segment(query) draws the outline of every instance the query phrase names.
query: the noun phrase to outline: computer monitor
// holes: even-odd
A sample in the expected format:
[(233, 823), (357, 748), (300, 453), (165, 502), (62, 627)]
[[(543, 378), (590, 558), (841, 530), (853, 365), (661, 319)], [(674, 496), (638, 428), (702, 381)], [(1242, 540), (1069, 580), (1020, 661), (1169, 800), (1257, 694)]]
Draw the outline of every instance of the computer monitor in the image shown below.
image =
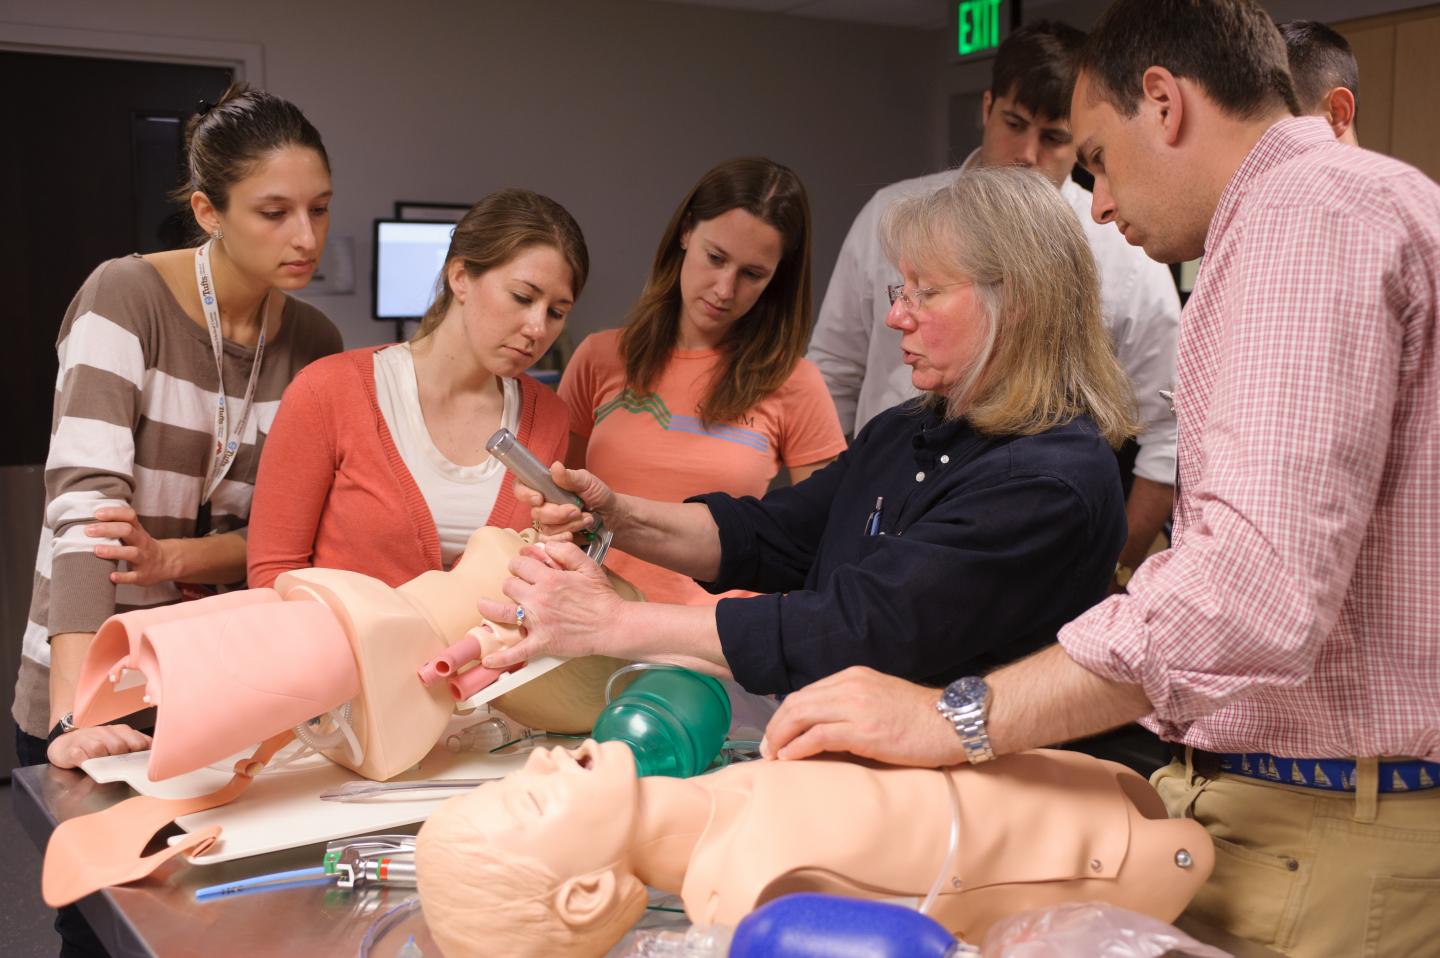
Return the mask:
[(376, 219), (374, 228), (373, 315), (376, 320), (404, 321), (421, 318), (434, 297), (438, 278), (443, 267), (455, 223)]

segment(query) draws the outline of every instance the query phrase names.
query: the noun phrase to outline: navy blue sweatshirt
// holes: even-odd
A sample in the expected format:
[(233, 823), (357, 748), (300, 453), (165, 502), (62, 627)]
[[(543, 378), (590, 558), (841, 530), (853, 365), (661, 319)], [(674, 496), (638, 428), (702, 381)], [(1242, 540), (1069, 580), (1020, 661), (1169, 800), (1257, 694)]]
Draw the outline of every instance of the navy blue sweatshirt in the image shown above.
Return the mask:
[[(712, 592), (743, 588), (768, 595), (720, 600), (715, 613), (723, 651), (737, 682), (752, 692), (785, 694), (854, 664), (937, 686), (1019, 657), (1052, 642), (1059, 628), (1102, 598), (1126, 537), (1125, 507), (1116, 457), (1087, 417), (1027, 438), (982, 436), (964, 420), (944, 421), (939, 411), (904, 403), (873, 419), (840, 458), (798, 485), (772, 491), (762, 499), (713, 493), (691, 499), (707, 504), (719, 528), (722, 558), (716, 581), (701, 584)], [(884, 497), (876, 535), (866, 534), (877, 497)]]

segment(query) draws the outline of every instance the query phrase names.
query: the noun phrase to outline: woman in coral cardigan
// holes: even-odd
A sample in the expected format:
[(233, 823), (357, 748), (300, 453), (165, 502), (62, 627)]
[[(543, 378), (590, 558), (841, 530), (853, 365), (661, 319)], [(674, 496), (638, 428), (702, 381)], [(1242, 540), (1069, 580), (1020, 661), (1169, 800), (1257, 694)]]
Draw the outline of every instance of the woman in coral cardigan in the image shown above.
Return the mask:
[(564, 457), (568, 412), (555, 394), (524, 373), (554, 343), (586, 280), (589, 256), (579, 226), (562, 205), (532, 192), (513, 189), (491, 194), (470, 209), (454, 230), (438, 292), (412, 342), (347, 351), (312, 364), (286, 390), (260, 465), (249, 528), (248, 585), (267, 587), (284, 571), (313, 566), (356, 570), (396, 586), (426, 570), (451, 567), (474, 529), (485, 524), (521, 529), (530, 524), (529, 510), (515, 500), (512, 477), (483, 449), (487, 438), (503, 425), (547, 463)]

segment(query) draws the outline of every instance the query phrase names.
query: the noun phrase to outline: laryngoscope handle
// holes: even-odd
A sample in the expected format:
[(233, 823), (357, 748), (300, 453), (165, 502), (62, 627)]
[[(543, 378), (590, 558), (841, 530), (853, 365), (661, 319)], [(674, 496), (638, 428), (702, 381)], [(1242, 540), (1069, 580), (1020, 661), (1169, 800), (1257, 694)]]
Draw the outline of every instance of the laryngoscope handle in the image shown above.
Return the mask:
[[(555, 504), (573, 504), (584, 510), (586, 505), (579, 496), (561, 489), (552, 479), (547, 467), (507, 429), (501, 427), (486, 443), (486, 451), (503, 464), (523, 482), (540, 493), (549, 502)], [(597, 518), (596, 528), (588, 534), (592, 541), (586, 551), (590, 558), (598, 564), (602, 564), (613, 536), (609, 530), (605, 530)]]
[(548, 468), (543, 464), (507, 429), (501, 428), (486, 442), (486, 451), (509, 469), (524, 483), (542, 494), (546, 501), (556, 504), (574, 504), (583, 509), (585, 505), (578, 495), (564, 491), (551, 478)]

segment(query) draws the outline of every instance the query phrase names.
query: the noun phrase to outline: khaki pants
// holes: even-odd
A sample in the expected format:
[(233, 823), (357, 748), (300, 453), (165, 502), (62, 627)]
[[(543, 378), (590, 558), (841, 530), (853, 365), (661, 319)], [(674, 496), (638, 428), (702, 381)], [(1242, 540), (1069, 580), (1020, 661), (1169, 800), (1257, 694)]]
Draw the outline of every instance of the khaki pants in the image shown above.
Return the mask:
[(1152, 779), (1172, 817), (1192, 817), (1203, 825), (1215, 841), (1216, 861), (1213, 873), (1186, 913), (1233, 934), (1298, 958), (1345, 956), (1412, 958), (1440, 955), (1440, 789), (1378, 795), (1375, 760), (1357, 762), (1357, 791), (1351, 793), (1302, 788), (1222, 773), (1210, 779), (1177, 761), (1158, 771)]

